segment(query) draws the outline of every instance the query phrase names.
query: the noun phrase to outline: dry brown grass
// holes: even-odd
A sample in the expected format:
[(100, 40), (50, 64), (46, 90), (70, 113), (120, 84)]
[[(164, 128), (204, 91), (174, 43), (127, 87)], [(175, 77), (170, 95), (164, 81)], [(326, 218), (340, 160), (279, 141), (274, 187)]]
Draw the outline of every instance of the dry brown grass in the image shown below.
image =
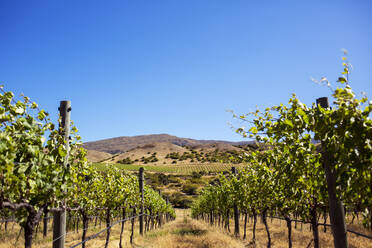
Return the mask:
[[(274, 219), (268, 221), (269, 228), (272, 242), (272, 247), (275, 248), (288, 247), (288, 236), (286, 222), (282, 220)], [(293, 222), (292, 227), (292, 241), (293, 247), (307, 247), (313, 238), (313, 235), (309, 224), (303, 224), (297, 223), (297, 229)], [(260, 248), (267, 247), (267, 234), (264, 226), (259, 219), (256, 228), (256, 242), (252, 244), (252, 233), (253, 223), (251, 220), (247, 225), (247, 240), (245, 242), (246, 246), (251, 248), (255, 247)], [(349, 248), (372, 248), (372, 241), (368, 239), (348, 233)], [(327, 227), (327, 231), (325, 234), (323, 226), (319, 226), (320, 247), (333, 247), (333, 238), (331, 232), (330, 227)], [(348, 228), (372, 236), (372, 232), (362, 227), (360, 223), (358, 224), (348, 225)], [(240, 227), (241, 239), (243, 236), (243, 220), (241, 220)], [(230, 228), (233, 233), (234, 223), (231, 221)], [(309, 246), (313, 248), (313, 243)]]
[[(169, 165), (173, 167), (182, 164), (193, 164), (197, 165), (203, 164), (199, 162), (190, 163), (190, 159), (181, 161), (176, 159), (177, 165), (171, 163), (176, 160), (165, 157), (170, 153), (176, 152), (181, 155), (186, 152), (190, 152), (190, 150), (184, 147), (167, 142), (154, 142), (131, 149), (118, 155), (113, 157), (113, 159), (108, 159), (104, 162), (111, 163), (115, 163), (126, 158), (129, 158), (133, 161), (137, 159), (139, 160), (139, 162), (134, 162), (134, 164), (144, 164), (141, 161), (141, 157), (148, 157), (152, 155), (150, 154), (156, 153), (156, 157), (158, 158), (158, 161), (154, 163), (149, 163), (152, 165)], [(196, 146), (195, 150), (199, 152), (211, 152), (217, 149), (220, 151), (241, 151), (242, 149), (236, 147), (229, 144), (202, 144), (197, 146)], [(208, 162), (204, 164), (212, 164)]]
[[(221, 233), (218, 229), (211, 227), (205, 223), (198, 221), (192, 219), (186, 214), (187, 210), (177, 210), (177, 219), (164, 225), (160, 228), (149, 232), (142, 237), (138, 234), (138, 225), (136, 225), (133, 246), (129, 242), (130, 233), (129, 226), (127, 222), (124, 234), (124, 247), (178, 248), (194, 247), (197, 248), (225, 248), (230, 247), (232, 248), (245, 247), (241, 242), (226, 234)], [(20, 228), (16, 225), (12, 228), (10, 224), (8, 232), (4, 234), (4, 229), (1, 230), (0, 239), (0, 248), (24, 248), (22, 232), (17, 242), (17, 236), (19, 232)], [(51, 246), (52, 235), (50, 229), (48, 237), (44, 239), (40, 230), (33, 243), (33, 247), (47, 248)], [(109, 247), (113, 248), (119, 247), (119, 242), (120, 226), (116, 225), (112, 230)], [(80, 241), (81, 235), (81, 230), (79, 233), (71, 232), (66, 236), (65, 246), (70, 247)], [(86, 248), (100, 247), (104, 247), (106, 233), (103, 233), (99, 238), (86, 242)], [(88, 236), (104, 228), (102, 224), (102, 227), (92, 228), (89, 231)]]
[(104, 152), (92, 150), (87, 150), (87, 157), (88, 161), (93, 162), (99, 162), (103, 160), (110, 159), (108, 158), (112, 157), (112, 154), (111, 154)]
[(212, 227), (205, 223), (191, 219), (187, 210), (182, 211), (178, 211), (178, 218), (173, 222), (167, 224), (162, 228), (146, 235), (143, 244), (138, 247), (161, 248), (167, 247), (172, 248), (237, 248), (244, 247), (243, 243), (227, 234), (223, 233), (219, 228)]
[[(169, 153), (177, 152), (181, 155), (186, 152), (191, 152), (188, 148), (171, 142), (172, 139), (168, 140), (167, 136), (151, 136), (127, 137), (121, 137), (125, 140), (129, 138), (133, 140), (129, 142), (120, 143), (121, 138), (116, 139), (112, 139), (117, 147), (115, 154), (110, 154), (106, 152), (99, 152), (108, 149), (116, 149), (107, 147), (101, 145), (110, 141), (108, 140), (93, 142), (89, 142), (85, 144), (88, 149), (88, 160), (91, 162), (96, 162), (103, 161), (106, 163), (112, 164), (129, 157), (132, 161), (139, 160), (133, 164), (140, 165), (144, 163), (140, 161), (142, 157), (150, 157), (152, 153), (156, 153), (157, 162), (148, 163), (152, 165), (163, 165), (165, 164), (175, 166), (172, 162), (177, 162), (177, 164), (191, 164), (190, 159), (184, 160), (183, 161), (166, 158)], [(211, 152), (217, 149), (220, 151), (239, 151), (243, 150), (230, 144), (220, 143), (201, 143), (196, 141), (191, 143), (190, 147), (199, 152)], [(133, 142), (138, 139), (141, 140), (137, 143)], [(92, 150), (94, 147), (98, 150)], [(94, 146), (101, 144), (97, 147)], [(185, 144), (189, 144), (187, 141)], [(199, 162), (194, 164), (200, 164)]]
[[(5, 234), (4, 228), (1, 229), (0, 234), (0, 248), (20, 248), (24, 247), (23, 231), (20, 232), (20, 228), (16, 223), (12, 229), (12, 223), (8, 228), (8, 230)], [(34, 235), (33, 243), (33, 247), (48, 248), (52, 246), (52, 226), (51, 221), (49, 225), (48, 236), (43, 239), (41, 227), (36, 237)], [(66, 248), (71, 247), (71, 246), (80, 242), (82, 233), (81, 228), (78, 232), (74, 231), (68, 231), (66, 236), (65, 245)], [(115, 248), (119, 247), (120, 224), (118, 224), (111, 229), (109, 248)], [(100, 236), (85, 243), (87, 248), (104, 247), (106, 235), (106, 232), (103, 232)], [(130, 236), (130, 222), (125, 222), (125, 230), (123, 236), (123, 241), (124, 247), (131, 247), (129, 240)], [(97, 225), (95, 228), (93, 223), (90, 224), (88, 230), (87, 237), (96, 233), (105, 228), (105, 225), (102, 221), (102, 225)], [(134, 235), (135, 242), (139, 238), (138, 229), (138, 224), (136, 220)], [(18, 234), (19, 238), (17, 239)]]
[[(266, 247), (267, 239), (266, 232), (263, 225), (259, 220), (257, 224), (256, 239), (256, 244), (251, 243), (253, 223), (250, 221), (247, 226), (247, 240), (237, 239), (230, 233), (219, 227), (213, 227), (204, 222), (191, 219), (189, 210), (177, 210), (177, 219), (164, 225), (160, 228), (149, 232), (142, 237), (138, 234), (138, 226), (136, 221), (134, 240), (133, 246), (129, 242), (130, 233), (129, 226), (129, 222), (125, 223), (126, 228), (123, 236), (124, 240), (124, 247), (149, 248), (225, 248), (245, 247), (256, 248)], [(287, 231), (286, 222), (274, 219), (273, 221), (269, 220), (268, 222), (272, 239), (272, 248), (284, 247), (288, 247), (287, 238)], [(16, 243), (19, 232), (19, 226), (10, 224), (7, 233), (4, 232), (4, 226), (0, 231), (0, 248), (23, 248), (23, 232)], [(309, 228), (308, 224), (297, 224), (297, 228), (293, 227), (293, 247), (306, 247), (312, 239), (312, 233)], [(351, 248), (372, 248), (372, 241), (349, 233), (348, 237)], [(52, 235), (50, 229), (48, 237), (44, 239), (40, 229), (38, 234), (34, 241), (34, 247), (46, 248), (51, 246)], [(328, 227), (325, 234), (322, 226), (319, 230), (321, 247), (333, 247), (333, 238)], [(112, 229), (109, 248), (118, 247), (120, 230), (120, 226), (118, 225)], [(79, 233), (71, 232), (67, 235), (66, 242), (66, 248), (71, 246), (79, 242), (82, 234), (80, 229)], [(96, 239), (87, 242), (86, 248), (100, 247), (104, 247), (106, 233), (103, 233)], [(372, 232), (365, 229), (358, 224), (350, 225), (348, 227), (361, 232), (372, 236)], [(103, 222), (101, 227), (91, 224), (89, 229), (88, 236), (95, 233), (104, 228)], [(241, 238), (243, 235), (243, 220), (241, 223)], [(233, 223), (231, 223), (231, 231), (233, 231)]]
[(196, 149), (204, 149), (210, 146), (214, 146), (219, 148), (221, 150), (226, 149), (230, 150), (235, 148), (231, 146), (232, 144), (239, 145), (240, 142), (214, 141), (216, 140), (196, 140), (187, 138), (183, 138), (170, 135), (166, 134), (155, 134), (151, 135), (145, 135), (126, 137), (125, 136), (84, 143), (84, 148), (89, 150), (93, 150), (106, 152), (112, 154), (122, 153), (130, 150), (139, 146), (145, 146), (149, 144), (158, 143), (168, 143), (176, 145), (182, 147), (188, 146), (189, 147), (193, 147)]
[[(137, 147), (121, 154), (114, 158), (114, 160), (108, 160), (107, 162), (111, 163), (115, 163), (118, 161), (128, 157), (133, 161), (136, 159), (140, 160), (142, 156), (143, 157), (148, 157), (152, 155), (150, 154), (156, 153), (156, 157), (160, 160), (159, 161), (155, 163), (150, 163), (153, 164), (162, 164), (166, 161), (166, 164), (171, 164), (172, 160), (171, 159), (167, 159), (165, 158), (167, 154), (174, 152), (179, 152), (177, 153), (182, 154), (185, 152), (190, 151), (182, 147), (171, 143), (161, 142), (155, 142), (157, 143), (153, 143)], [(144, 164), (141, 162), (137, 162), (134, 164)]]

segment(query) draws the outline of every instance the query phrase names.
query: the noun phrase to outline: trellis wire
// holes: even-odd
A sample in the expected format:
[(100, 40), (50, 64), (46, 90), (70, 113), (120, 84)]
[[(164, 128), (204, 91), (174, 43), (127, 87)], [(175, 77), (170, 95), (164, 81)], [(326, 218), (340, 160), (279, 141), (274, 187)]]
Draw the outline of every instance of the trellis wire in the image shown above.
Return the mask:
[[(369, 236), (365, 234), (361, 233), (348, 229), (347, 228), (347, 232), (353, 233), (354, 234), (358, 236), (361, 236), (365, 238), (370, 239), (372, 240), (372, 236)], [(293, 221), (291, 218), (291, 221), (296, 222), (301, 222), (305, 224), (311, 224), (311, 222), (308, 222), (300, 220), (293, 219)], [(331, 227), (333, 226), (330, 224), (319, 223), (316, 225), (320, 226), (324, 226)], [(271, 218), (283, 220), (285, 220), (284, 218), (272, 216), (268, 216)]]
[(157, 217), (160, 215), (153, 216), (146, 214), (140, 214), (138, 215), (129, 217), (115, 222), (109, 226), (103, 229), (97, 233), (90, 236), (86, 239), (70, 247), (70, 248), (74, 248), (79, 246), (83, 244), (92, 239), (93, 239), (97, 238), (100, 234), (110, 229), (115, 225), (122, 222), (130, 220), (137, 218), (141, 216)]

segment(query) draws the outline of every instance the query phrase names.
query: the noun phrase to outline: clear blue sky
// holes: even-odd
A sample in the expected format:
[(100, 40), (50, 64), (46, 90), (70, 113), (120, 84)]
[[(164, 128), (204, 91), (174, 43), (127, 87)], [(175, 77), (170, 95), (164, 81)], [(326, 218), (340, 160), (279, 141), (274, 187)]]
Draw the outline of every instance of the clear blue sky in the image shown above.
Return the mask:
[(72, 117), (85, 141), (121, 136), (161, 133), (200, 139), (242, 140), (227, 124), (233, 119), (227, 109), (242, 113), (287, 101), (292, 93), (296, 93), (304, 103), (311, 104), (317, 97), (329, 95), (329, 90), (310, 81), (310, 77), (319, 78), (324, 75), (334, 82), (342, 69), (341, 62), (342, 48), (349, 50), (349, 59), (354, 68), (351, 78), (351, 84), (357, 93), (364, 91), (372, 98), (371, 74), (372, 70), (372, 0), (339, 1), (275, 1), (199, 0), (107, 1), (45, 0), (21, 1), (1, 0), (0, 5), (0, 83), (16, 94), (24, 93), (53, 115), (57, 115), (59, 100), (70, 99), (73, 107)]

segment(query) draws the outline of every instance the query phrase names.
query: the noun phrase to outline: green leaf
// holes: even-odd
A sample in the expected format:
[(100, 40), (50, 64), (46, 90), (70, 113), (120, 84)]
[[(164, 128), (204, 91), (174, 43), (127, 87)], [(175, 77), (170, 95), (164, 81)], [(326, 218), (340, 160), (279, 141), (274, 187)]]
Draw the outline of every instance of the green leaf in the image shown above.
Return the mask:
[(42, 110), (38, 113), (38, 118), (39, 120), (43, 120), (46, 116), (45, 112), (46, 111)]
[(338, 82), (343, 83), (347, 82), (346, 78), (343, 77), (339, 77), (337, 81)]
[(256, 127), (253, 127), (249, 129), (249, 133), (250, 132), (253, 134), (257, 134), (258, 131)]
[(285, 124), (291, 126), (289, 127), (293, 127), (293, 125), (292, 121), (288, 120), (290, 119), (285, 119), (284, 122)]
[(60, 145), (58, 148), (58, 153), (60, 157), (65, 157), (67, 154), (66, 150), (63, 145)]

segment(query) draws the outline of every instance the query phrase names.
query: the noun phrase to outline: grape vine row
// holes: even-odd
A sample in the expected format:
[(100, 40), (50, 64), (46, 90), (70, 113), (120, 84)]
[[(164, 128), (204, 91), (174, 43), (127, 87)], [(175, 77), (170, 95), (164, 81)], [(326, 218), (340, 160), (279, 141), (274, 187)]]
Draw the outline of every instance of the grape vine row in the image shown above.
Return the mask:
[[(242, 127), (235, 130), (245, 137), (254, 137), (259, 145), (259, 149), (246, 155), (245, 162), (248, 166), (239, 172), (237, 176), (219, 176), (217, 184), (206, 188), (192, 207), (192, 213), (194, 217), (207, 216), (212, 223), (221, 218), (228, 225), (228, 219), (236, 205), (243, 214), (253, 215), (255, 222), (259, 213), (262, 217), (266, 228), (268, 239), (268, 247), (270, 247), (271, 239), (266, 217), (269, 214), (283, 217), (288, 223), (289, 247), (291, 247), (291, 222), (294, 217), (310, 222), (312, 226), (314, 241), (314, 247), (319, 247), (318, 221), (321, 214), (329, 212), (335, 247), (348, 247), (345, 220), (345, 210), (352, 213), (361, 212), (364, 218), (364, 225), (372, 229), (372, 122), (370, 115), (372, 108), (372, 103), (365, 95), (358, 99), (350, 86), (349, 77), (349, 64), (344, 56), (342, 76), (337, 79), (341, 86), (333, 90), (333, 108), (323, 107), (319, 104), (314, 104), (309, 108), (294, 95), (289, 101), (288, 106), (282, 104), (268, 108), (263, 111), (257, 111), (235, 117), (251, 126), (248, 130)], [(252, 234), (255, 241), (255, 227)]]
[[(67, 150), (62, 128), (58, 128), (52, 123), (48, 114), (45, 110), (39, 109), (38, 105), (25, 96), (20, 100), (16, 101), (12, 92), (6, 91), (0, 85), (0, 212), (3, 218), (13, 217), (24, 230), (25, 248), (31, 248), (35, 228), (44, 216), (49, 212), (56, 212), (66, 209), (71, 217), (78, 214), (82, 219), (85, 231), (88, 227), (88, 216), (93, 215), (99, 209), (103, 210), (107, 226), (111, 225), (111, 219), (119, 214), (124, 218), (128, 215), (137, 213), (140, 207), (141, 201), (138, 178), (115, 168), (110, 168), (104, 172), (95, 170), (87, 161), (86, 152), (82, 147), (76, 126), (72, 126), (68, 149)], [(165, 216), (169, 219), (175, 216), (174, 208), (161, 197), (159, 193), (145, 185), (144, 190), (144, 214), (152, 216)], [(109, 241), (110, 233), (108, 228), (106, 240), (106, 248)], [(86, 230), (81, 238), (85, 239)], [(160, 217), (152, 221), (161, 221)]]

